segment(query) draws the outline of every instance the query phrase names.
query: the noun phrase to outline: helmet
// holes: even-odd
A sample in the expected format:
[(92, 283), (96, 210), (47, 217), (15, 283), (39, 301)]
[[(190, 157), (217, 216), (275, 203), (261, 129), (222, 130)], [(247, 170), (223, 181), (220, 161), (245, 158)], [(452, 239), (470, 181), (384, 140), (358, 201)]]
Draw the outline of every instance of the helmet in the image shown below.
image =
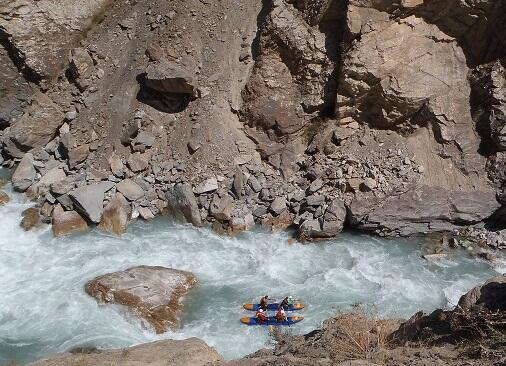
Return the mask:
[(260, 313), (263, 313), (264, 311), (261, 307), (259, 310)]
[(289, 297), (288, 295), (288, 300), (293, 301), (293, 297), (290, 295)]

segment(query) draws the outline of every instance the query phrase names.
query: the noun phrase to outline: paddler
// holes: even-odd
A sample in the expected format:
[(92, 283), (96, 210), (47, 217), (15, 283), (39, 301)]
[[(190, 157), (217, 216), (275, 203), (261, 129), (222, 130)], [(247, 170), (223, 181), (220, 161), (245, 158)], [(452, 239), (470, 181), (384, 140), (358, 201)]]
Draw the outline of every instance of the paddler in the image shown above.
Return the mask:
[(289, 304), (288, 299), (288, 297), (285, 297), (282, 301), (279, 306), (279, 308), (284, 309), (288, 309)]
[(278, 322), (288, 321), (287, 320), (286, 314), (285, 312), (283, 308), (283, 307), (280, 306), (276, 314), (276, 318)]
[(263, 309), (260, 308), (256, 313), (256, 316), (258, 323), (262, 323), (268, 321), (268, 318), (265, 313)]
[(260, 302), (259, 306), (261, 310), (267, 311), (268, 301), (268, 295), (264, 295), (260, 300)]

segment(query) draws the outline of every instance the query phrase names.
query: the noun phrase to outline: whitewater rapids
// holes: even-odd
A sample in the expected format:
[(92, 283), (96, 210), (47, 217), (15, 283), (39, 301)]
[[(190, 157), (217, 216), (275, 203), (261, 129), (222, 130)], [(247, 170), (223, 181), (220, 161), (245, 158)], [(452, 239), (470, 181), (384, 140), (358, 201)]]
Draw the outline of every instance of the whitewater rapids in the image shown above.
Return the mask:
[[(191, 337), (200, 337), (228, 359), (241, 357), (271, 344), (266, 327), (248, 327), (239, 323), (239, 318), (247, 314), (241, 304), (257, 299), (265, 293), (277, 299), (290, 293), (308, 305), (302, 313), (306, 320), (289, 330), (294, 333), (308, 332), (339, 311), (345, 311), (355, 304), (362, 304), (380, 317), (408, 317), (420, 309), (428, 311), (455, 304), (461, 294), (498, 272), (485, 263), (469, 257), (464, 252), (455, 252), (448, 259), (435, 263), (428, 263), (420, 258), (420, 243), (414, 240), (384, 240), (370, 236), (346, 233), (334, 240), (319, 244), (289, 244), (287, 233), (249, 232), (236, 237), (220, 237), (209, 230), (171, 223), (167, 218), (160, 218), (151, 223), (138, 222), (130, 226), (127, 234), (120, 238), (94, 230), (86, 234), (55, 240), (48, 227), (25, 233), (19, 226), (21, 212), (32, 204), (6, 187), (12, 201), (0, 210), (2, 233), (0, 240), (0, 363), (12, 360), (23, 363), (77, 347), (114, 348), (168, 338), (181, 339)], [(137, 265), (157, 265), (190, 271), (198, 277), (199, 285), (184, 299), (183, 328), (157, 336), (119, 306), (99, 305), (83, 291), (85, 282), (101, 274), (125, 269)]]

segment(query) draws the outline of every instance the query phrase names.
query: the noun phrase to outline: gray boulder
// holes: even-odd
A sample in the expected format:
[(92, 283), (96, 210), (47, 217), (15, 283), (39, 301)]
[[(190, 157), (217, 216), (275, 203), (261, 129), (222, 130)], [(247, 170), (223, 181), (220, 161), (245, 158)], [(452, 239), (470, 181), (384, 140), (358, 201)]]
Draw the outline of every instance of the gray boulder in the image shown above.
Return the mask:
[(118, 191), (122, 193), (128, 200), (133, 201), (137, 200), (144, 196), (144, 190), (136, 183), (133, 180), (129, 179), (125, 179), (118, 183), (116, 187)]
[(227, 221), (231, 219), (234, 206), (234, 199), (229, 195), (227, 194), (221, 197), (219, 195), (215, 195), (212, 200), (210, 205), (209, 210), (210, 215), (220, 221)]
[(37, 174), (35, 168), (33, 164), (33, 155), (27, 152), (20, 162), (15, 171), (11, 179), (14, 189), (18, 191), (23, 192), (27, 190), (35, 181)]
[(386, 235), (394, 235), (406, 236), (433, 232), (450, 231), (457, 228), (461, 225), (468, 225), (477, 223), (490, 217), (500, 206), (496, 199), (495, 193), (491, 190), (478, 190), (469, 192), (449, 191), (443, 188), (427, 186), (420, 186), (398, 195), (393, 195), (380, 199), (366, 197), (355, 199), (349, 207), (350, 225), (365, 230), (381, 232)]
[(114, 187), (114, 183), (110, 182), (100, 182), (102, 183), (93, 184), (77, 188), (70, 192), (69, 195), (74, 204), (76, 210), (86, 217), (91, 221), (95, 223), (99, 223), (101, 219), (104, 208), (103, 205), (104, 197), (105, 193)]
[(196, 198), (192, 190), (192, 187), (188, 184), (177, 184), (166, 192), (166, 196), (168, 203), (168, 208), (171, 214), (179, 221), (191, 223), (196, 226), (201, 226), (202, 223)]

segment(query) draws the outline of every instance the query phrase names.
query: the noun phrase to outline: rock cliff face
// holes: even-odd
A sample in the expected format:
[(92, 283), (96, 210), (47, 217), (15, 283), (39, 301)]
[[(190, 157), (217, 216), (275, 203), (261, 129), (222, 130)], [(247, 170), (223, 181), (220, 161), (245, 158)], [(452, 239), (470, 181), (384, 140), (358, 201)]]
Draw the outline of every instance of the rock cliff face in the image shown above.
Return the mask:
[[(0, 5), (1, 73), (4, 82), (0, 94), (0, 118), (3, 164), (11, 168), (21, 161), (15, 175), (17, 187), (38, 201), (44, 221), (51, 221), (51, 212), (74, 211), (94, 225), (103, 219), (121, 221), (112, 231), (122, 233), (132, 218), (149, 219), (166, 211), (197, 226), (211, 224), (217, 231), (234, 233), (257, 224), (279, 228), (294, 226), (301, 240), (314, 240), (335, 236), (346, 226), (389, 236), (451, 231), (457, 234), (472, 225), (472, 232), (495, 247), (503, 246), (505, 214), (505, 77), (506, 1), (338, 0), (307, 1), (303, 0), (225, 1), (215, 4), (205, 1), (144, 2), (89, 0), (77, 7), (74, 0), (29, 2), (20, 0)], [(122, 194), (121, 214), (112, 200)]]

